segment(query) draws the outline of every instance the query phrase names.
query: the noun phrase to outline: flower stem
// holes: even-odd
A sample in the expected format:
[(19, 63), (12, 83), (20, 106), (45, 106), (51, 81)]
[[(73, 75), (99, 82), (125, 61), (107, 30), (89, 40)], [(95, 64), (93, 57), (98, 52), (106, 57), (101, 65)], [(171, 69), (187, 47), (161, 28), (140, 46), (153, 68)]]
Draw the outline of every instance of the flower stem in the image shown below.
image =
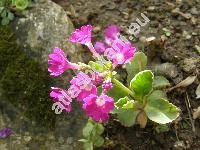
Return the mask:
[(112, 78), (113, 83), (118, 87), (121, 88), (121, 89), (132, 97), (134, 97), (134, 93), (128, 88), (121, 83), (121, 82), (114, 78)]
[(100, 56), (96, 51), (92, 43), (88, 43), (90, 44), (86, 44), (90, 50), (92, 52), (94, 57), (99, 58)]

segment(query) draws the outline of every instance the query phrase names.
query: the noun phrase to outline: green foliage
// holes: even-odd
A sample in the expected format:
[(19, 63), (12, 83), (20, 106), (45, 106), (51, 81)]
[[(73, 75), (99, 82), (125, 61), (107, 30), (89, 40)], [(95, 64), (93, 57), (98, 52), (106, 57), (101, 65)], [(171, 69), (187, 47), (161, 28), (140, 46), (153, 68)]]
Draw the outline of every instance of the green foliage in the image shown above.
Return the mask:
[(148, 96), (147, 101), (148, 101), (156, 99), (160, 99), (163, 98), (167, 99), (167, 97), (165, 93), (163, 91), (159, 90), (155, 90)]
[(121, 98), (115, 103), (115, 107), (118, 109), (114, 112), (116, 112), (119, 120), (121, 124), (127, 127), (129, 127), (135, 124), (135, 121), (138, 114), (138, 111), (136, 111), (136, 106), (137, 104), (132, 100), (130, 100), (127, 96), (123, 98)]
[(119, 109), (117, 115), (120, 122), (120, 123), (126, 127), (129, 127), (135, 124), (136, 118), (138, 114), (138, 111), (136, 111), (129, 109), (124, 110), (126, 109)]
[(146, 71), (142, 71), (135, 75), (135, 77), (131, 80), (130, 85), (131, 91), (132, 89), (135, 93), (136, 99), (141, 101), (142, 99), (143, 101), (144, 96), (148, 95), (152, 90), (153, 88), (153, 77), (154, 77), (152, 72), (149, 70), (144, 70)]
[(98, 72), (102, 72), (106, 71), (111, 68), (112, 64), (110, 61), (107, 61), (102, 58), (100, 59), (102, 59), (101, 63), (100, 61), (95, 62), (91, 61), (88, 63), (89, 65), (92, 69), (94, 71)]
[(105, 66), (101, 64), (91, 61), (90, 60), (89, 64), (92, 69), (92, 70), (100, 72), (102, 72), (106, 70)]
[(15, 5), (18, 10), (24, 10), (28, 7), (29, 1), (30, 0), (12, 0), (12, 5)]
[(112, 89), (109, 91), (108, 90), (108, 95), (112, 96), (114, 98), (115, 102), (119, 100), (118, 99), (122, 98), (126, 96), (126, 93), (117, 86), (115, 84)]
[(99, 123), (93, 121), (89, 119), (87, 124), (86, 125), (83, 129), (83, 133), (84, 139), (81, 139), (78, 141), (83, 142), (84, 146), (84, 149), (87, 150), (93, 150), (94, 146), (97, 147), (101, 147), (104, 143), (104, 138), (100, 135), (103, 133), (104, 129), (103, 125)]
[(135, 101), (131, 100), (126, 96), (127, 97), (121, 98), (115, 103), (115, 106), (118, 108), (128, 109), (132, 109), (135, 110), (136, 106), (136, 105)]
[[(124, 85), (119, 83), (119, 81), (113, 80), (115, 85), (122, 89), (121, 90), (125, 96), (118, 99), (115, 103), (116, 108), (115, 113), (117, 114), (118, 118), (122, 125), (129, 127), (138, 122), (143, 129), (145, 127), (147, 122), (147, 118), (153, 121), (161, 124), (165, 124), (171, 122), (177, 118), (179, 114), (179, 109), (172, 104), (168, 102), (166, 94), (160, 89), (164, 88), (170, 85), (169, 81), (165, 78), (161, 76), (154, 77), (153, 73), (149, 70), (144, 70), (146, 66), (146, 61), (147, 63), (146, 57), (143, 53), (139, 52), (130, 64), (126, 66), (128, 73), (132, 73), (135, 75), (130, 82), (130, 88), (125, 87)], [(120, 88), (117, 92), (112, 94), (114, 95), (118, 92), (119, 94)]]
[(29, 1), (30, 0), (1, 0), (0, 3), (0, 15), (1, 25), (8, 25), (14, 18), (14, 12), (20, 10), (18, 11), (22, 11), (24, 10), (28, 7)]
[(169, 131), (169, 127), (165, 124), (158, 124), (155, 129), (157, 133), (169, 132), (167, 131)]
[(21, 51), (18, 45), (14, 42), (12, 41), (15, 41), (15, 37), (14, 37), (12, 32), (10, 31), (8, 27), (3, 27), (1, 28), (0, 26), (0, 80), (3, 75), (8, 65), (13, 62), (20, 56), (21, 52)]
[(7, 100), (17, 108), (21, 110), (25, 116), (32, 120), (36, 122), (36, 125), (40, 126), (44, 126), (50, 128), (54, 128), (56, 115), (51, 110), (51, 101), (49, 97), (49, 90), (52, 83), (50, 79), (47, 71), (42, 70), (40, 64), (34, 60), (28, 57), (23, 51), (17, 43), (16, 45), (14, 34), (10, 31), (9, 27), (2, 27), (0, 30), (0, 86), (2, 94), (3, 99)]
[(161, 98), (162, 99), (155, 99), (149, 100), (144, 110), (145, 110), (146, 113), (149, 119), (156, 122), (161, 124), (165, 124), (171, 122), (178, 117), (179, 113), (178, 114), (179, 109), (177, 107), (170, 103), (165, 99)]
[(136, 52), (132, 61), (126, 65), (126, 69), (128, 74), (127, 81), (129, 84), (131, 80), (137, 73), (139, 73), (141, 71), (145, 70), (145, 69), (147, 65), (147, 59), (146, 55), (142, 52)]
[(11, 21), (14, 19), (14, 15), (10, 10), (5, 7), (0, 7), (0, 11), (1, 25), (8, 25), (10, 22)]

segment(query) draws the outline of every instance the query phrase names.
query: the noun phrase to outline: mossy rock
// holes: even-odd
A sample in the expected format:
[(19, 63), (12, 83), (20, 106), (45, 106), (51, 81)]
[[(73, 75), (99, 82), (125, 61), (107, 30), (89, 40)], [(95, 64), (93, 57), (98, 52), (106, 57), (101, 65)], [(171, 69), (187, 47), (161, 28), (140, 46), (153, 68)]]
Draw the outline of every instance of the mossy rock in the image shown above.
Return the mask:
[(25, 116), (29, 118), (30, 120), (35, 121), (37, 125), (46, 127), (50, 128), (54, 128), (56, 116), (51, 109), (52, 102), (49, 97), (49, 90), (51, 85), (53, 85), (52, 80), (49, 76), (48, 72), (43, 70), (40, 63), (32, 59), (30, 59), (20, 47), (20, 46), (16, 44), (14, 34), (10, 31), (9, 27), (2, 27), (0, 30), (0, 87), (1, 99), (8, 101), (21, 110)]

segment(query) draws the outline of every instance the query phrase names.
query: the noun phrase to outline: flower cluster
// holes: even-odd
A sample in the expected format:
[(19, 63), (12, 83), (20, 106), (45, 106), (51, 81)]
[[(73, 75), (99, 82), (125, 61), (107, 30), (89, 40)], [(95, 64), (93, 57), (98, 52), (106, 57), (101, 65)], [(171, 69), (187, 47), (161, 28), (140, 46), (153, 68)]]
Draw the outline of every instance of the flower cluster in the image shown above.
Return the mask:
[[(60, 114), (63, 110), (69, 113), (72, 109), (71, 102), (72, 104), (72, 99), (76, 99), (80, 103), (82, 104), (82, 108), (86, 111), (86, 114), (94, 120), (98, 122), (107, 121), (109, 117), (109, 113), (114, 109), (114, 100), (112, 97), (108, 96), (107, 92), (112, 89), (112, 74), (115, 67), (120, 64), (124, 64), (130, 61), (133, 57), (136, 50), (131, 44), (130, 42), (126, 42), (120, 39), (119, 36), (120, 30), (118, 26), (112, 25), (105, 29), (105, 40), (102, 42), (96, 42), (94, 46), (91, 41), (92, 35), (92, 25), (87, 25), (80, 28), (81, 29), (76, 29), (70, 36), (69, 40), (74, 43), (79, 43), (87, 46), (92, 53), (94, 58), (97, 62), (102, 60), (103, 55), (107, 58), (101, 65), (95, 62), (92, 64), (97, 64), (95, 70), (93, 65), (80, 63), (76, 64), (69, 61), (66, 56), (63, 50), (56, 47), (53, 51), (53, 53), (49, 55), (49, 60), (48, 62), (49, 66), (48, 70), (52, 76), (58, 76), (62, 74), (69, 69), (77, 70), (79, 71), (75, 77), (70, 81), (70, 86), (68, 90), (63, 89), (56, 87), (52, 87), (50, 95), (55, 103), (53, 104), (52, 108), (56, 114)], [(102, 87), (102, 91), (98, 92), (99, 87)]]

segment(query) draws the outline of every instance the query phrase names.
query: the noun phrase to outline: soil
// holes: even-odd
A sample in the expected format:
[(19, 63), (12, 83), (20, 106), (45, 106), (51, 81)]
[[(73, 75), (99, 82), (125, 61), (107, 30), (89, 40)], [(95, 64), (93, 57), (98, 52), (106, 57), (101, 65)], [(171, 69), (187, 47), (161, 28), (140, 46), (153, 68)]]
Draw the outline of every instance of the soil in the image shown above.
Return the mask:
[[(179, 74), (175, 77), (167, 76), (171, 83), (173, 85), (190, 75), (197, 75), (197, 78), (193, 84), (184, 89), (176, 89), (167, 93), (171, 102), (178, 106), (181, 110), (180, 118), (167, 126), (171, 129), (167, 132), (161, 133), (157, 133), (154, 128), (158, 125), (148, 120), (148, 125), (145, 129), (141, 129), (138, 125), (128, 128), (124, 127), (117, 121), (113, 117), (106, 126), (106, 131), (104, 134), (106, 138), (106, 143), (102, 149), (119, 150), (149, 150), (147, 149), (154, 150), (183, 149), (200, 150), (200, 123), (199, 119), (194, 120), (194, 125), (195, 131), (193, 131), (189, 115), (191, 115), (194, 109), (200, 106), (200, 100), (195, 98), (195, 91), (200, 80), (200, 67), (199, 54), (194, 45), (199, 45), (200, 41), (200, 0), (188, 0), (190, 1), (178, 0), (174, 1), (170, 0), (166, 1), (162, 0), (142, 0), (138, 1), (128, 0), (105, 0), (101, 1), (95, 0), (53, 0), (66, 10), (75, 27), (79, 27), (85, 24), (92, 24), (94, 27), (93, 40), (103, 40), (103, 29), (110, 24), (115, 24), (121, 27), (123, 36), (129, 37), (127, 30), (131, 23), (135, 22), (136, 18), (141, 18), (140, 13), (144, 13), (151, 21), (145, 26), (141, 28), (141, 31), (138, 36), (132, 43), (134, 43), (138, 50), (144, 51), (148, 56), (150, 61), (149, 63), (157, 62), (162, 63), (168, 62), (174, 64)], [(156, 38), (153, 42), (146, 42), (145, 39), (153, 36)], [(189, 111), (187, 109), (186, 98), (188, 94), (190, 104)], [(166, 28), (170, 35), (166, 36)], [(194, 67), (191, 65), (194, 60)]]

